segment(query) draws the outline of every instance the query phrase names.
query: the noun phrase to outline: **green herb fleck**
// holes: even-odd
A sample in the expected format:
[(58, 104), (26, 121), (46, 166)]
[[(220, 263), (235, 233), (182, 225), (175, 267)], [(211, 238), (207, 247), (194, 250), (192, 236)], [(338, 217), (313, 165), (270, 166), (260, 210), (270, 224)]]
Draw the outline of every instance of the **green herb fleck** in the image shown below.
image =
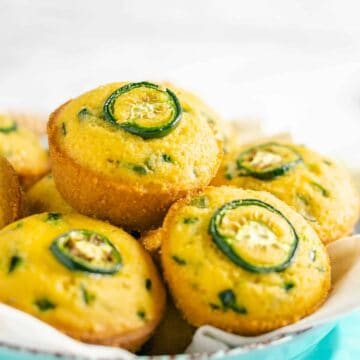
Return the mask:
[(116, 160), (108, 158), (107, 161), (109, 163), (113, 165), (118, 166), (120, 165), (120, 161), (118, 160)]
[(319, 191), (320, 191), (323, 196), (325, 197), (329, 197), (330, 194), (328, 190), (326, 189), (320, 184), (316, 182), (311, 182), (310, 184)]
[(23, 225), (23, 221), (19, 221), (15, 223), (14, 222), (12, 229), (12, 230), (16, 230), (22, 227)]
[(297, 197), (301, 202), (304, 208), (302, 209), (298, 209), (300, 210), (299, 213), (307, 220), (311, 222), (316, 222), (316, 218), (311, 214), (311, 211), (309, 211), (310, 202), (309, 198), (301, 194), (297, 193), (296, 195)]
[(80, 287), (83, 300), (85, 303), (85, 304), (89, 305), (94, 301), (96, 297), (95, 294), (92, 293), (88, 291), (84, 285), (80, 285), (82, 286)]
[(55, 309), (56, 307), (56, 305), (52, 302), (46, 298), (42, 298), (35, 301), (35, 305), (37, 306), (39, 310), (44, 312), (50, 310)]
[(90, 116), (92, 116), (92, 113), (86, 108), (84, 108), (80, 110), (77, 115), (79, 120), (82, 121), (87, 117)]
[(295, 283), (291, 281), (286, 281), (285, 283), (284, 281), (283, 287), (286, 292), (288, 292), (293, 288), (295, 287)]
[(170, 155), (164, 153), (163, 155), (162, 153), (162, 160), (165, 162), (169, 163), (173, 163), (173, 161)]
[(60, 219), (61, 219), (62, 215), (59, 213), (51, 212), (47, 214), (47, 216), (46, 221), (49, 222), (55, 222)]
[(145, 160), (145, 166), (146, 170), (154, 171), (156, 166), (156, 159), (154, 159), (154, 156), (150, 156), (149, 158)]
[(17, 123), (14, 120), (11, 125), (4, 127), (0, 127), (0, 132), (4, 134), (7, 134), (17, 131), (18, 127)]
[(131, 165), (132, 170), (137, 173), (141, 175), (145, 175), (149, 172), (148, 171), (147, 167), (146, 167), (142, 165)]
[(326, 159), (324, 159), (323, 162), (324, 163), (329, 166), (332, 166), (332, 162)]
[(183, 223), (186, 224), (192, 224), (196, 223), (199, 219), (196, 217), (187, 217), (189, 218), (184, 218)]
[(235, 177), (230, 173), (227, 173), (224, 175), (227, 180), (231, 180)]
[(186, 260), (183, 259), (176, 255), (172, 255), (172, 259), (179, 265), (183, 266), (187, 264)]
[(145, 288), (149, 291), (150, 291), (152, 287), (152, 283), (151, 279), (147, 278), (145, 281)]
[(146, 175), (151, 169), (147, 166), (129, 163), (123, 162), (122, 161), (109, 158), (107, 160), (108, 163), (113, 165), (117, 167), (119, 167), (121, 166), (131, 170), (139, 174), (140, 175)]
[(305, 205), (309, 205), (309, 201), (304, 195), (297, 193), (296, 195), (300, 201), (301, 200), (304, 204)]
[(66, 136), (67, 134), (67, 128), (65, 123), (63, 122), (61, 126), (63, 136)]
[(137, 315), (140, 319), (145, 320), (146, 318), (146, 314), (144, 310), (139, 310), (138, 312), (137, 310)]
[(19, 267), (23, 261), (23, 260), (20, 256), (16, 255), (15, 255), (11, 257), (9, 264), (8, 273), (11, 273), (16, 270), (15, 269)]
[(230, 288), (219, 293), (218, 296), (222, 305), (223, 310), (226, 311), (229, 309), (239, 314), (246, 314), (247, 312), (246, 308), (238, 305), (236, 300), (236, 296), (232, 290)]
[(207, 208), (209, 204), (209, 199), (207, 197), (203, 196), (192, 199), (190, 205), (193, 206), (200, 208)]

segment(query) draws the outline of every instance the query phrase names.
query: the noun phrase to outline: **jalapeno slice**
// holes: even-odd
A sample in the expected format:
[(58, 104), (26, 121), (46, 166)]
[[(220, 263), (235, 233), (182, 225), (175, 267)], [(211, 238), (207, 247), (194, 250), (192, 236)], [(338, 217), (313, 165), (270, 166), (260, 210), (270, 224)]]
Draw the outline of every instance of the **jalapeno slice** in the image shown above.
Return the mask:
[(105, 102), (103, 108), (103, 113), (105, 118), (109, 123), (130, 133), (141, 137), (147, 139), (164, 137), (177, 127), (182, 117), (182, 108), (178, 99), (174, 93), (170, 90), (148, 82), (129, 83), (114, 91)]
[(71, 270), (75, 270), (98, 274), (113, 274), (119, 271), (122, 265), (121, 255), (114, 245), (104, 236), (96, 232), (88, 230), (79, 230), (75, 229), (61, 235), (54, 240), (50, 247), (51, 251), (58, 261)]
[(303, 160), (300, 154), (290, 147), (285, 145), (274, 143), (266, 143), (251, 148), (241, 153), (237, 159), (237, 167), (240, 171), (240, 175), (247, 175), (264, 180), (270, 180), (286, 173)]
[(9, 133), (14, 132), (16, 131), (18, 127), (16, 122), (10, 117), (6, 116), (1, 116), (0, 119), (0, 133), (8, 134)]
[(287, 218), (278, 210), (271, 205), (262, 201), (255, 199), (243, 199), (232, 201), (224, 205), (215, 211), (209, 223), (209, 232), (213, 241), (221, 252), (235, 264), (251, 272), (260, 273), (279, 272), (285, 270), (290, 264), (295, 254), (298, 243), (298, 236), (296, 230)]

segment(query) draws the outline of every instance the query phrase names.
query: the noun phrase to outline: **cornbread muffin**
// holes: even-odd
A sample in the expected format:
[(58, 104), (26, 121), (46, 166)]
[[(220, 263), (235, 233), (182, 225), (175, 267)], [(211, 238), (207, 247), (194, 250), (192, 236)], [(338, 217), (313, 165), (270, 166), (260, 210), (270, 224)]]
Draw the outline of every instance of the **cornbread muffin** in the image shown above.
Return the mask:
[(16, 122), (14, 118), (8, 115), (0, 114), (0, 155), (4, 156), (11, 164), (19, 176), (20, 181), (24, 188), (28, 188), (29, 187), (40, 178), (49, 171), (50, 164), (47, 151), (41, 146), (40, 139), (33, 133)]
[(0, 301), (26, 312), (57, 328), (61, 331), (77, 339), (91, 343), (118, 346), (135, 351), (148, 339), (161, 319), (165, 306), (165, 292), (157, 271), (150, 257), (138, 242), (124, 231), (106, 223), (76, 214), (43, 213), (31, 216), (9, 225), (0, 232), (0, 252), (2, 260), (0, 264)]
[(35, 183), (26, 193), (26, 211), (28, 215), (36, 214), (44, 212), (58, 212), (64, 214), (74, 212), (71, 206), (62, 198), (55, 185), (52, 174), (50, 173)]
[(330, 287), (330, 265), (326, 250), (316, 233), (308, 223), (290, 207), (269, 193), (238, 189), (233, 187), (209, 187), (197, 197), (180, 200), (170, 208), (161, 230), (162, 234), (161, 257), (164, 273), (176, 304), (190, 323), (195, 326), (209, 324), (230, 332), (243, 335), (257, 335), (292, 323), (313, 312), (324, 302)]
[(82, 95), (62, 106), (51, 115), (48, 125), (49, 145), (55, 183), (60, 193), (70, 205), (81, 213), (101, 218), (129, 229), (142, 231), (160, 225), (169, 206), (178, 199), (202, 189), (210, 182), (217, 170), (222, 157), (222, 145), (206, 118), (194, 107), (188, 113), (182, 104), (188, 101), (165, 87), (146, 82), (136, 83), (122, 83), (105, 85)]
[(18, 178), (14, 170), (7, 160), (0, 156), (0, 228), (14, 221), (21, 215), (22, 209), (22, 194)]
[(360, 206), (358, 193), (354, 186), (351, 178), (347, 171), (333, 161), (326, 158), (302, 145), (296, 145), (292, 143), (275, 141), (277, 142), (266, 142), (245, 146), (226, 155), (219, 171), (212, 183), (214, 185), (230, 185), (248, 189), (268, 191), (291, 206), (310, 222), (324, 243), (328, 243), (350, 233), (358, 219)]

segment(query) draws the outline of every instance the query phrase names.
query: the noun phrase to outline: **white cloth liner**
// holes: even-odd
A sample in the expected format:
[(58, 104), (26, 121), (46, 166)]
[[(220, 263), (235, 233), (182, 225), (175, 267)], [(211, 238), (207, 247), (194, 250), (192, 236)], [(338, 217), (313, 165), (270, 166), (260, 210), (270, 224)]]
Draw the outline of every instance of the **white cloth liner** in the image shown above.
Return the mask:
[(94, 345), (90, 345), (74, 340), (58, 331), (54, 328), (39, 320), (23, 312), (3, 304), (0, 304), (0, 346), (23, 350), (44, 352), (54, 354), (58, 353), (70, 356), (84, 357), (91, 359), (122, 359), (129, 360), (137, 357), (129, 352), (118, 348)]

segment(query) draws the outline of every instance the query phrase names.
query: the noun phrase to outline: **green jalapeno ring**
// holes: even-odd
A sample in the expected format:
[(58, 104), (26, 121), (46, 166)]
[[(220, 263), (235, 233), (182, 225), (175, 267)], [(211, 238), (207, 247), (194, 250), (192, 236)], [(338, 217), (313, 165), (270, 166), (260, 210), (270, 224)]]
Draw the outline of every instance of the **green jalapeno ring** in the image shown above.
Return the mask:
[[(251, 149), (246, 150), (239, 155), (236, 161), (237, 166), (238, 170), (242, 170), (245, 172), (244, 176), (251, 176), (263, 180), (270, 180), (285, 174), (293, 168), (303, 160), (300, 154), (289, 146), (284, 145), (272, 142), (263, 144), (256, 146), (249, 148)], [(244, 160), (246, 156), (255, 151), (263, 149), (270, 146), (280, 147), (289, 151), (294, 157), (294, 159), (275, 168), (263, 171), (258, 171), (251, 167), (244, 165)]]
[(15, 132), (17, 130), (18, 126), (16, 122), (14, 120), (10, 125), (2, 127), (0, 127), (0, 133), (9, 134), (7, 133)]
[[(120, 253), (108, 238), (94, 231), (82, 229), (73, 229), (55, 238), (50, 246), (50, 250), (57, 260), (72, 271), (82, 271), (97, 274), (107, 274), (111, 275), (116, 273), (122, 268), (122, 259)], [(66, 246), (74, 235), (83, 237), (84, 239), (89, 240), (92, 236), (96, 236), (97, 241), (99, 241), (99, 246), (104, 245), (111, 247), (110, 259), (109, 262), (112, 262), (112, 264), (101, 266), (91, 265), (91, 260), (87, 260), (77, 255), (72, 254), (70, 250)]]
[[(130, 83), (119, 88), (110, 95), (105, 102), (103, 108), (103, 113), (106, 120), (113, 125), (126, 131), (134, 135), (140, 136), (144, 139), (159, 138), (164, 137), (177, 127), (182, 117), (182, 107), (176, 95), (169, 89), (162, 90), (158, 85), (147, 82), (139, 82), (137, 83)], [(169, 121), (163, 125), (150, 127), (142, 126), (132, 122), (125, 122), (121, 124), (118, 124), (114, 115), (114, 109), (115, 103), (119, 96), (132, 90), (141, 87), (146, 87), (161, 92), (166, 93), (173, 109), (173, 115)]]
[[(269, 204), (256, 199), (241, 199), (237, 200), (234, 200), (217, 209), (210, 220), (208, 231), (211, 236), (213, 241), (219, 249), (224, 254), (235, 264), (251, 272), (258, 273), (280, 272), (286, 269), (290, 264), (295, 255), (299, 240), (297, 232), (289, 220), (278, 210)], [(288, 224), (293, 236), (293, 241), (287, 257), (283, 262), (274, 266), (258, 266), (250, 263), (236, 253), (225, 237), (219, 232), (218, 227), (227, 211), (241, 206), (258, 206), (266, 209), (282, 218)]]

